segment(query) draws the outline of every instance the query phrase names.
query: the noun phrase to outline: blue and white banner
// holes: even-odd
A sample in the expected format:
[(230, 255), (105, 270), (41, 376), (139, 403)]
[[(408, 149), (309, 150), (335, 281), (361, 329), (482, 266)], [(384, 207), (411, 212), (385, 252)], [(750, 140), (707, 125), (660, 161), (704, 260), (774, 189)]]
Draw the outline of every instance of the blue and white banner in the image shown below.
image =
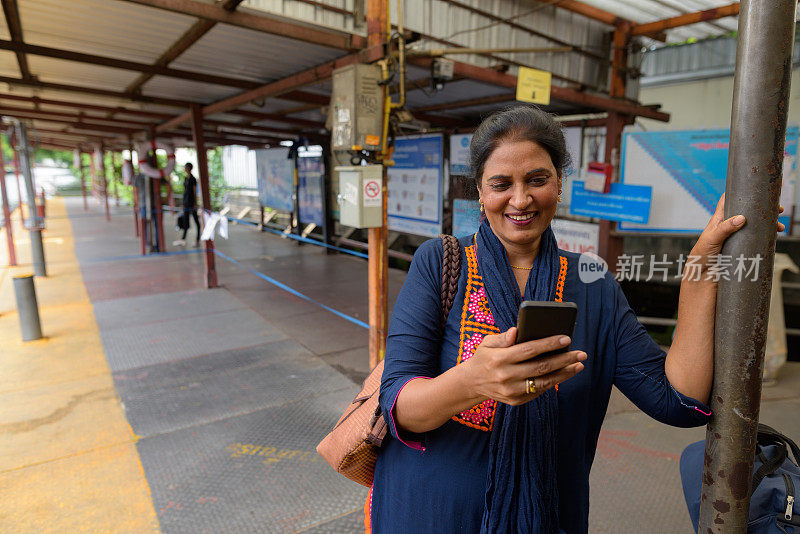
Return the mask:
[(387, 197), (388, 209), (388, 225), (391, 230), (432, 237), (439, 235), (442, 231), (443, 147), (443, 136), (439, 134), (398, 138), (395, 140), (394, 165), (388, 169)]
[[(705, 227), (713, 213), (726, 185), (730, 133), (729, 129), (653, 132), (630, 132), (623, 134), (621, 180), (624, 184), (652, 186), (653, 204), (649, 220), (643, 224), (623, 223), (619, 225), (620, 230), (635, 232), (680, 233), (699, 233)], [(789, 214), (794, 203), (797, 168), (798, 127), (794, 125), (787, 128), (785, 148), (783, 185), (781, 201), (788, 215), (779, 219), (789, 227)]]
[(322, 193), (322, 181), (324, 177), (324, 165), (323, 158), (319, 156), (311, 157), (299, 157), (297, 162), (298, 166), (298, 189), (299, 219), (302, 224), (315, 224), (323, 227)]
[(478, 201), (457, 198), (453, 200), (453, 224), (452, 234), (456, 237), (462, 237), (475, 234), (478, 230), (481, 220), (480, 208)]
[(294, 186), (294, 160), (289, 158), (289, 148), (272, 148), (270, 149), (260, 149), (255, 151), (259, 201), (263, 205), (280, 211), (293, 212)]
[(450, 136), (450, 173), (454, 175), (466, 175), (469, 171), (469, 147), (473, 134), (454, 134)]
[(574, 181), (572, 186), (570, 206), (570, 214), (616, 221), (628, 221), (640, 223), (647, 223), (651, 207), (651, 188), (647, 186), (640, 186), (618, 183), (613, 183), (609, 193), (599, 193), (585, 190), (583, 181)]

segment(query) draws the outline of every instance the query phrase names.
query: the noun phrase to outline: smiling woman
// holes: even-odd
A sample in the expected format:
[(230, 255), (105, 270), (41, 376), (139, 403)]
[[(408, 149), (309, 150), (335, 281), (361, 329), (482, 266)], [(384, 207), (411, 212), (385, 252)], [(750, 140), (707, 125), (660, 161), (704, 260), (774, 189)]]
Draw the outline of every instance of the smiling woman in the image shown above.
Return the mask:
[[(444, 328), (440, 328), (442, 241), (430, 240), (418, 250), (392, 313), (379, 401), (390, 432), (377, 459), (368, 505), (367, 523), (377, 532), (457, 532), (584, 533), (588, 531), (589, 474), (612, 386), (616, 386), (642, 410), (661, 422), (678, 426), (704, 425), (713, 368), (713, 337), (716, 284), (707, 278), (683, 280), (675, 339), (668, 355), (651, 339), (638, 321), (616, 281), (609, 272), (585, 282), (578, 276), (579, 255), (559, 250), (550, 224), (555, 214), (568, 157), (561, 129), (550, 115), (534, 107), (515, 107), (488, 117), (475, 132), (470, 149), (471, 170), (486, 218), (475, 235), (461, 240), (462, 270), (455, 302)], [(579, 311), (573, 337), (557, 336), (516, 344), (516, 313), (522, 300), (574, 302)], [(722, 220), (723, 200), (692, 251), (706, 271), (709, 257), (718, 252), (725, 239), (742, 226), (744, 220)]]

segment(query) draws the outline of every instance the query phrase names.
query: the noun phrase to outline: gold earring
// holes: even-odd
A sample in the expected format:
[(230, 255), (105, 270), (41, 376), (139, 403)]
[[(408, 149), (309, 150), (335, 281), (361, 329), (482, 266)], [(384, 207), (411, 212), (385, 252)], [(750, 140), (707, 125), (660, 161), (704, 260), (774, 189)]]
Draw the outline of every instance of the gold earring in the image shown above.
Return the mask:
[(561, 202), (562, 200), (562, 198), (561, 191), (559, 191), (557, 199), (557, 202)]
[(480, 209), (480, 213), (482, 214), (486, 213), (485, 212), (484, 204), (482, 200), (479, 200)]

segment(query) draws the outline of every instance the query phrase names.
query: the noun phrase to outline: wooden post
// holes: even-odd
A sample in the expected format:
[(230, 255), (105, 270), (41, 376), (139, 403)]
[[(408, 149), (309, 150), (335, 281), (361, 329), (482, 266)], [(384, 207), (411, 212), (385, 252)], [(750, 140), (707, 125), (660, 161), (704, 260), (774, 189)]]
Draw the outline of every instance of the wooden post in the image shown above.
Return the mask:
[[(369, 299), (369, 358), (370, 368), (374, 368), (384, 357), (385, 353), (388, 317), (388, 304), (387, 300), (388, 286), (387, 282), (388, 274), (387, 237), (386, 172), (384, 167), (383, 184), (383, 218), (382, 227), (368, 229), (368, 277)], [(385, 42), (388, 13), (388, 3), (383, 0), (367, 0), (366, 12), (367, 36), (368, 47), (379, 45)]]
[[(203, 207), (203, 210), (209, 213), (213, 210), (210, 195), (208, 163), (204, 140), (204, 135), (202, 127), (202, 111), (199, 104), (191, 104), (191, 110), (193, 137), (197, 153), (198, 167), (198, 174), (200, 182)], [(205, 263), (204, 280), (206, 288), (215, 288), (218, 284), (215, 262), (213, 236), (204, 242), (205, 250)]]
[(81, 188), (82, 200), (83, 198), (84, 211), (88, 211), (88, 205), (86, 191), (85, 176), (83, 162), (83, 154), (80, 149), (76, 151), (77, 158), (76, 158), (79, 177)]
[(5, 230), (6, 230), (7, 243), (9, 258), (9, 266), (15, 266), (17, 265), (12, 227), (11, 216), (6, 187), (6, 177), (4, 155), (0, 149), (0, 193), (2, 196), (2, 206)]
[(132, 180), (131, 187), (133, 211), (135, 230), (135, 236), (140, 238), (139, 209), (139, 195), (138, 188), (134, 185), (135, 181), (136, 170), (134, 156), (133, 157), (134, 150), (132, 138), (129, 135), (128, 139), (129, 149), (129, 155), (131, 164)]

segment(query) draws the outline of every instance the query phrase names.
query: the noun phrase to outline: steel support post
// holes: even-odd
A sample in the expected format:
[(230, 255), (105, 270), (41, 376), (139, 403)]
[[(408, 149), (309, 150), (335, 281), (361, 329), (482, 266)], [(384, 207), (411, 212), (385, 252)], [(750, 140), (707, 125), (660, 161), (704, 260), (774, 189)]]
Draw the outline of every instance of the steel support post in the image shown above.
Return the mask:
[(0, 195), (2, 195), (2, 204), (4, 223), (6, 234), (9, 259), (9, 266), (17, 266), (10, 208), (7, 194), (5, 164), (4, 157), (0, 149)]
[(108, 197), (108, 188), (107, 171), (105, 163), (105, 146), (101, 141), (99, 152), (95, 151), (99, 161), (98, 169), (99, 173), (102, 178), (103, 198), (106, 220), (110, 222), (110, 211)]
[(77, 157), (76, 159), (77, 163), (76, 167), (78, 168), (81, 191), (83, 201), (84, 211), (88, 211), (88, 204), (87, 200), (85, 178), (83, 162), (82, 155), (82, 151), (78, 150), (76, 153)]
[(25, 218), (23, 206), (22, 188), (20, 182), (20, 170), (19, 157), (17, 148), (16, 133), (12, 133), (10, 141), (12, 146), (14, 158), (15, 173), (18, 196), (19, 210), (22, 224), (25, 225)]
[[(368, 233), (368, 247), (369, 331), (369, 358), (370, 368), (374, 368), (385, 355), (388, 315), (388, 304), (387, 300), (388, 286), (387, 282), (388, 274), (386, 198), (386, 171), (384, 167), (383, 184), (383, 223), (381, 228), (369, 228)], [(366, 22), (368, 35), (367, 39), (369, 47), (380, 45), (385, 42), (387, 36), (386, 31), (388, 14), (388, 3), (384, 0), (367, 0), (366, 13)]]
[[(198, 165), (198, 173), (200, 180), (201, 192), (204, 212), (212, 213), (213, 210), (210, 194), (208, 163), (204, 140), (204, 136), (202, 126), (202, 110), (199, 104), (191, 104), (191, 111), (193, 137), (197, 153)], [(213, 236), (204, 242), (205, 252), (205, 260), (204, 279), (205, 287), (210, 289), (218, 286), (215, 264), (214, 244)]]
[(705, 533), (745, 533), (747, 529), (752, 472), (756, 442), (776, 234), (776, 228), (781, 187), (793, 47), (795, 0), (743, 0), (741, 4), (733, 95), (732, 124), (727, 173), (725, 218), (742, 213), (746, 218), (746, 225), (726, 241), (721, 252), (724, 256), (744, 259), (757, 266), (756, 272), (741, 279), (720, 280), (716, 301), (715, 364), (711, 403), (712, 415), (707, 429), (699, 531)]
[(23, 342), (37, 340), (42, 338), (42, 333), (37, 299), (35, 289), (34, 279), (32, 275), (14, 277), (13, 282)]
[(35, 276), (46, 277), (46, 267), (42, 236), (43, 224), (37, 213), (36, 200), (31, 165), (31, 156), (32, 150), (29, 144), (27, 132), (25, 124), (16, 122), (16, 126), (19, 136), (19, 144), (17, 148), (19, 155), (20, 165), (25, 182), (28, 201), (29, 215), (28, 225), (30, 238), (32, 260)]

